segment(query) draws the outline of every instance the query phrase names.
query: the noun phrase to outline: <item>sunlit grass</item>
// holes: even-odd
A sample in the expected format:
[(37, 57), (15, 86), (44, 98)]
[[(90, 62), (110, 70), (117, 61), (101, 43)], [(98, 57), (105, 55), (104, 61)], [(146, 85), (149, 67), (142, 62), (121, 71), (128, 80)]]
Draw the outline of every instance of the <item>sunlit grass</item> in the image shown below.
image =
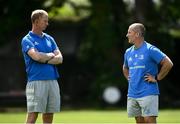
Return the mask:
[[(134, 118), (128, 118), (127, 115), (126, 110), (85, 110), (70, 110), (66, 111), (63, 111), (59, 113), (55, 114), (54, 121), (54, 123), (135, 123)], [(158, 123), (180, 123), (180, 110), (160, 110), (158, 120), (157, 118)], [(25, 112), (19, 112), (17, 113), (0, 113), (0, 123), (23, 123), (25, 122), (26, 114)], [(42, 122), (41, 115), (41, 113), (38, 118), (37, 122), (41, 123)]]

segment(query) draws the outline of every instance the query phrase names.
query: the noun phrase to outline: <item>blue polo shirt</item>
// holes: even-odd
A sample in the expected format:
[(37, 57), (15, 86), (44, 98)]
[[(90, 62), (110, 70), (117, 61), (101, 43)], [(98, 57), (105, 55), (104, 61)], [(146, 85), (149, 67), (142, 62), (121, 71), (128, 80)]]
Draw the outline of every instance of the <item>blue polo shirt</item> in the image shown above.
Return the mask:
[(166, 55), (162, 52), (156, 47), (144, 41), (140, 48), (135, 48), (135, 46), (134, 45), (127, 49), (124, 56), (124, 63), (125, 67), (129, 69), (129, 73), (128, 90), (128, 97), (138, 98), (150, 95), (158, 95), (159, 93), (158, 83), (152, 83), (145, 81), (145, 80), (144, 76), (148, 73), (154, 76), (156, 76), (158, 73), (158, 65), (161, 61)]
[(35, 34), (31, 31), (22, 39), (21, 46), (22, 44), (22, 52), (24, 57), (26, 68), (27, 75), (28, 81), (43, 80), (54, 80), (58, 78), (59, 76), (58, 71), (55, 65), (49, 64), (47, 64), (41, 63), (32, 59), (27, 53), (29, 50), (33, 48), (41, 52), (47, 53), (52, 52), (57, 49), (58, 49), (57, 45), (54, 40), (51, 36), (45, 33), (43, 33), (42, 37), (39, 36)]

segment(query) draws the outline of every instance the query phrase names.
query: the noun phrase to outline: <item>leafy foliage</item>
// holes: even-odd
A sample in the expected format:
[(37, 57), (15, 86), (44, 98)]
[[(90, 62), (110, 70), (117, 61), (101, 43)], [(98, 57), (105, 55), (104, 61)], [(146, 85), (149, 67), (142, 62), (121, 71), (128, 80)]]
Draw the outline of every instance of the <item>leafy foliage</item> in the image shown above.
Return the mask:
[(173, 56), (176, 52), (174, 39), (179, 40), (180, 21), (180, 6), (179, 8), (180, 2), (179, 0), (159, 0), (159, 4), (155, 4), (152, 0), (134, 0), (135, 4), (124, 2), (129, 0), (44, 0), (46, 1), (38, 0), (19, 0), (18, 3), (14, 0), (0, 0), (0, 5), (0, 47), (8, 42), (12, 35), (17, 35), (21, 30), (26, 28), (30, 29), (30, 15), (33, 9), (44, 9), (48, 11), (51, 18), (61, 21), (69, 21), (82, 22), (85, 26), (85, 30), (82, 34), (82, 39), (79, 45), (77, 56), (78, 62), (85, 67), (87, 72), (92, 74), (91, 80), (86, 80), (91, 83), (90, 88), (92, 94), (91, 98), (100, 99), (94, 96), (99, 96), (102, 94), (99, 94), (106, 86), (113, 85), (123, 88), (127, 88), (127, 82), (123, 76), (122, 71), (123, 57), (125, 49), (129, 46), (126, 40), (126, 35), (127, 29), (130, 24), (134, 22), (140, 22), (144, 23), (147, 29), (146, 40), (151, 43), (157, 46), (170, 56)]

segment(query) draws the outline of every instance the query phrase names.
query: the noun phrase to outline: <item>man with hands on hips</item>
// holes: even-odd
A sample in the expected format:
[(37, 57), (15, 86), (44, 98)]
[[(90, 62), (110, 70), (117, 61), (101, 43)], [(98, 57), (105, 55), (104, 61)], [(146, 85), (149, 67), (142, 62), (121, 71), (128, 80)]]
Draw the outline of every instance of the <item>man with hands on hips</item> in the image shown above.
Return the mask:
[[(154, 46), (144, 40), (145, 28), (143, 24), (139, 23), (134, 23), (129, 26), (129, 28), (127, 34), (128, 42), (133, 45), (125, 51), (124, 57), (123, 72), (123, 73), (125, 77), (128, 81), (128, 92), (127, 107), (128, 117), (134, 117), (136, 121), (136, 123), (156, 123), (156, 118), (158, 115), (158, 107), (159, 93), (158, 82), (164, 78), (172, 68), (173, 64), (169, 57), (161, 51), (161, 50)], [(158, 70), (159, 65), (160, 69)]]

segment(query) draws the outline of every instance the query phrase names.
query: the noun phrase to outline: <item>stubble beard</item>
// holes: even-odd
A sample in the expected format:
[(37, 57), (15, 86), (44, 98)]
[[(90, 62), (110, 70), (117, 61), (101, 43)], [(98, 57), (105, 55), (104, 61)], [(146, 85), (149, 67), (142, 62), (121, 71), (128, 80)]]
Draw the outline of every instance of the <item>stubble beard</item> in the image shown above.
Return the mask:
[(134, 41), (133, 41), (129, 39), (128, 40), (129, 44), (134, 44)]

